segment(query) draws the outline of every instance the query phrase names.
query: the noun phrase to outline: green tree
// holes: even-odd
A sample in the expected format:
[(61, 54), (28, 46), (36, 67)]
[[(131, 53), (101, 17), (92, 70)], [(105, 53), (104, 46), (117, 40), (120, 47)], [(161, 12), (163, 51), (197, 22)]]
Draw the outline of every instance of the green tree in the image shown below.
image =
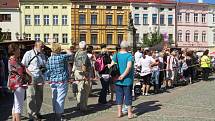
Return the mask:
[(152, 47), (162, 42), (163, 40), (163, 36), (157, 32), (153, 32), (155, 33), (148, 33), (147, 36), (144, 37), (142, 41), (142, 47)]

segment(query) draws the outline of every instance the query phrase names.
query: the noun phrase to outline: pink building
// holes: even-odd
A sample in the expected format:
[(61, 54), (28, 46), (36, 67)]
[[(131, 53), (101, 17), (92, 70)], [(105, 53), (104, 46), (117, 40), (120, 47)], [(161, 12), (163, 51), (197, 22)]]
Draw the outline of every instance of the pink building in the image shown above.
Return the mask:
[(177, 43), (178, 47), (185, 48), (187, 48), (195, 50), (203, 50), (208, 49), (208, 25), (208, 18), (207, 20), (208, 12), (208, 4), (200, 3), (178, 3), (176, 10), (177, 18)]

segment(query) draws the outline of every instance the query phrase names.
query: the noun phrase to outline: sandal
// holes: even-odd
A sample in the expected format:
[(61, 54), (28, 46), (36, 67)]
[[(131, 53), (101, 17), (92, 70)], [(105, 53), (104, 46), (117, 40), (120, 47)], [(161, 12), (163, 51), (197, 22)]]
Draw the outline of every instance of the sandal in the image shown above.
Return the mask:
[(132, 119), (137, 118), (137, 115), (136, 114), (132, 114), (130, 118), (129, 116), (128, 119)]

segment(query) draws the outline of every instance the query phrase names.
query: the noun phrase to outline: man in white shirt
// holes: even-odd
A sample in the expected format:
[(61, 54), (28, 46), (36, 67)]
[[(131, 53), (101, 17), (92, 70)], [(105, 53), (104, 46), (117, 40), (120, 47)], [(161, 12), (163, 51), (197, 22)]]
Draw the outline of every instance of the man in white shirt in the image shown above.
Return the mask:
[(26, 52), (22, 60), (22, 64), (24, 64), (32, 74), (32, 84), (34, 85), (29, 85), (27, 91), (27, 109), (30, 121), (37, 120), (41, 119), (40, 110), (42, 105), (43, 99), (43, 85), (40, 84), (44, 83), (44, 74), (46, 70), (45, 66), (46, 62), (46, 58), (42, 51), (44, 46), (42, 41), (38, 41), (34, 43), (36, 44), (32, 50)]

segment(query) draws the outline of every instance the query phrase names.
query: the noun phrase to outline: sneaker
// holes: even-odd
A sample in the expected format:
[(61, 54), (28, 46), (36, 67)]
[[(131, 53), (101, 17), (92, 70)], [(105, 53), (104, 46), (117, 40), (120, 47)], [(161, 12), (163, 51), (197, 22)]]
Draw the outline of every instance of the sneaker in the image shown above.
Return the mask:
[(142, 96), (146, 95), (144, 94), (146, 93), (142, 93)]
[(150, 96), (150, 94), (149, 93), (145, 93), (145, 96)]

